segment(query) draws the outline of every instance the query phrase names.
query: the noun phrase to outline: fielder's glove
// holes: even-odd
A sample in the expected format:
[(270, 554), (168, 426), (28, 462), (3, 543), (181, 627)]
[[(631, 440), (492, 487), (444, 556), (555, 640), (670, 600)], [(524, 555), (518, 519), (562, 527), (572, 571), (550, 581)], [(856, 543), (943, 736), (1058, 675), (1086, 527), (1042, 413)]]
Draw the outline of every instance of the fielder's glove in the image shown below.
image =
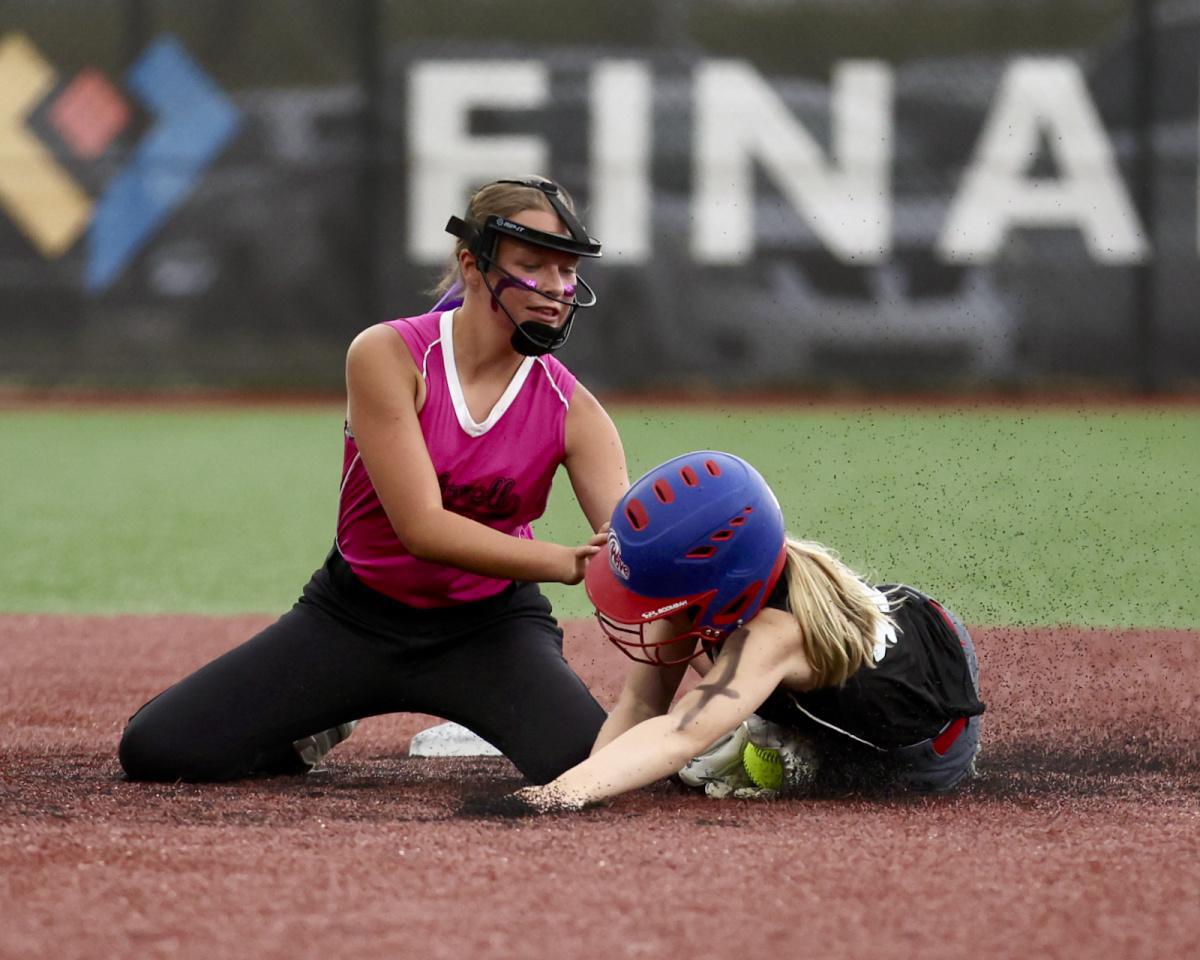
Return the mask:
[(810, 745), (790, 729), (753, 715), (735, 729), (718, 740), (678, 772), (679, 779), (688, 786), (703, 788), (707, 796), (717, 799), (732, 797), (739, 799), (770, 799), (783, 792), (798, 791), (812, 784), (816, 774), (816, 757)]

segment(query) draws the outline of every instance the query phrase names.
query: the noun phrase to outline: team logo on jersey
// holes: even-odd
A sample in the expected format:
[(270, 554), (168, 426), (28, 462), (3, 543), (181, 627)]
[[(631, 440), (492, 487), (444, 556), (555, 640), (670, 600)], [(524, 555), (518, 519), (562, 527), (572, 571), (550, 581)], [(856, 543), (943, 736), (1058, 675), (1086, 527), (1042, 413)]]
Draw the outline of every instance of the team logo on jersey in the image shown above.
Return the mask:
[(496, 477), (460, 484), (452, 483), (448, 471), (437, 475), (441, 490), (443, 506), (450, 511), (485, 523), (515, 517), (521, 509), (521, 497), (513, 492), (517, 480), (510, 477)]
[(630, 579), (630, 571), (628, 566), (622, 559), (620, 543), (614, 531), (610, 532), (608, 538), (608, 557), (610, 567), (615, 575), (626, 581)]

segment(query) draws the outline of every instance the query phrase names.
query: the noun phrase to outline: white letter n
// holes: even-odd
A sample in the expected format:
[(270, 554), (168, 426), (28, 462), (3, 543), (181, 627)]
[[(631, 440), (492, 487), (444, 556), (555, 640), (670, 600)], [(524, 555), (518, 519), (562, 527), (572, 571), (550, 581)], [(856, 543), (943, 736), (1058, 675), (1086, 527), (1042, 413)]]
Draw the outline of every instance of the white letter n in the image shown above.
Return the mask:
[(892, 77), (887, 64), (871, 61), (848, 61), (834, 71), (830, 101), (832, 161), (827, 161), (818, 145), (776, 93), (750, 65), (740, 61), (713, 61), (702, 64), (696, 75), (694, 102), (696, 121), (694, 168), (696, 180), (692, 250), (697, 259), (712, 263), (738, 263), (751, 257), (755, 244), (753, 162), (757, 160), (795, 209), (806, 219), (818, 237), (842, 260), (883, 260), (890, 248), (890, 169), (892, 137), (891, 103)]

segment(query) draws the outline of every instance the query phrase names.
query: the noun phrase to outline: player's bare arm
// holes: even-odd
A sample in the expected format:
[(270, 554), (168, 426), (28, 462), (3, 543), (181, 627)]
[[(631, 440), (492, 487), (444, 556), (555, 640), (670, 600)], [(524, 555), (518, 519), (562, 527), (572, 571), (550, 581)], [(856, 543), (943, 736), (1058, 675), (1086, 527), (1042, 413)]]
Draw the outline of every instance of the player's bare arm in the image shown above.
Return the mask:
[(804, 675), (803, 657), (794, 631), (772, 618), (761, 624), (757, 620), (729, 637), (705, 681), (681, 697), (669, 713), (647, 719), (620, 735), (583, 762), (545, 786), (525, 789), (516, 794), (528, 803), (546, 809), (571, 809), (608, 799), (668, 777), (721, 736), (748, 718), (786, 676), (797, 680)]
[(404, 341), (391, 328), (380, 324), (361, 333), (352, 344), (347, 356), (348, 421), (372, 483), (399, 539), (415, 557), (493, 577), (534, 581), (579, 582), (585, 560), (599, 550), (592, 543), (573, 548), (542, 541), (516, 539), (444, 508), (435, 471), (420, 428), (417, 411), (423, 382)]
[(594, 531), (599, 531), (609, 520), (618, 501), (630, 486), (624, 449), (617, 430), (610, 417), (593, 395), (581, 384), (577, 384), (566, 419), (565, 428), (565, 466), (578, 502)]
[[(631, 661), (621, 692), (591, 751), (593, 755), (617, 737), (643, 721), (667, 712), (687, 670), (686, 657), (690, 650), (670, 648), (668, 658), (683, 661), (668, 667), (659, 667), (644, 663)], [(647, 625), (647, 630), (652, 642), (686, 630), (686, 621), (682, 618), (672, 618)], [(694, 645), (694, 638), (682, 642)]]

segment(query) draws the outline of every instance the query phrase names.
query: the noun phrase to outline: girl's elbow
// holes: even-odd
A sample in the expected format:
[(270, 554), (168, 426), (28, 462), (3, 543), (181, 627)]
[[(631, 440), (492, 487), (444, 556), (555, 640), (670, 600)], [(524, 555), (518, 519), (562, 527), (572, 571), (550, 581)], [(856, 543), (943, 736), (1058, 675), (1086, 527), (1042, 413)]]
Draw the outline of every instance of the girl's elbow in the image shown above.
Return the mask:
[(408, 518), (408, 522), (401, 527), (393, 523), (393, 530), (407, 552), (416, 559), (428, 562), (436, 562), (442, 559), (444, 552), (444, 538), (437, 534), (437, 523), (430, 520)]
[(420, 540), (406, 540), (401, 536), (401, 541), (410, 555), (417, 560), (424, 562), (437, 562), (440, 558), (433, 546)]

